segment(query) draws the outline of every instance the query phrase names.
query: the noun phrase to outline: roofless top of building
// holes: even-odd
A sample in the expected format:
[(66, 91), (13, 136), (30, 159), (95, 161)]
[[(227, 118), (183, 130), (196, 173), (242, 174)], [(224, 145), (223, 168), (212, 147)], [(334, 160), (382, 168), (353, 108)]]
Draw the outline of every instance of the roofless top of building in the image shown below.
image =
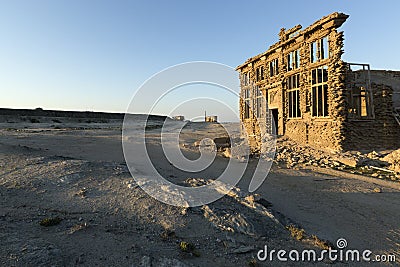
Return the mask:
[(263, 57), (273, 53), (278, 52), (281, 47), (289, 44), (293, 42), (304, 42), (304, 36), (311, 34), (315, 31), (322, 29), (337, 28), (341, 26), (347, 19), (349, 15), (342, 13), (336, 12), (322, 18), (314, 23), (303, 30), (301, 25), (298, 25), (292, 28), (287, 30), (284, 28), (281, 29), (278, 35), (280, 40), (276, 43), (270, 46), (268, 50), (262, 53), (250, 58), (244, 63), (238, 66), (237, 66), (236, 70), (239, 70), (246, 66)]

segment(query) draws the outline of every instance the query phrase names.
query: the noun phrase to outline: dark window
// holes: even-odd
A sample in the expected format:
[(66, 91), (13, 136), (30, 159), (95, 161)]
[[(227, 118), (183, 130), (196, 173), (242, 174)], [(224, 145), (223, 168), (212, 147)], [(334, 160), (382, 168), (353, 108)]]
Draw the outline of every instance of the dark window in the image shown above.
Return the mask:
[(296, 74), (289, 77), (288, 78), (288, 102), (289, 106), (288, 115), (289, 118), (297, 118), (301, 117), (300, 106), (300, 89), (299, 91), (300, 83), (300, 74)]
[(275, 59), (270, 62), (269, 63), (270, 77), (277, 75), (279, 72), (279, 70), (278, 59)]
[(312, 103), (312, 116), (319, 117), (324, 117), (328, 116), (328, 87), (327, 83), (328, 79), (328, 71), (326, 65), (318, 68), (311, 71)]
[(291, 71), (293, 68), (292, 56), (292, 52), (290, 52), (287, 56), (287, 71)]
[(258, 67), (256, 69), (256, 81), (260, 81), (264, 80), (264, 67), (262, 66)]
[(244, 119), (246, 119), (250, 118), (250, 89), (244, 89), (243, 91), (244, 107)]

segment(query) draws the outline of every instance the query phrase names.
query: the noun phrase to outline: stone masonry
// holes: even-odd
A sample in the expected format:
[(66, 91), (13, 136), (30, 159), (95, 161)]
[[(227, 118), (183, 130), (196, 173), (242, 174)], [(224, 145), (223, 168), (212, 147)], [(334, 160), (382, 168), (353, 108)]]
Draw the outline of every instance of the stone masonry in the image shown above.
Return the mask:
[(349, 16), (345, 14), (336, 12), (322, 18), (303, 30), (300, 24), (288, 30), (281, 28), (278, 42), (270, 46), (268, 50), (248, 60), (237, 67), (241, 83), (240, 114), (243, 125), (243, 133), (248, 135), (253, 152), (259, 151), (264, 133), (273, 133), (286, 136), (301, 144), (305, 144), (321, 149), (336, 151), (365, 149), (369, 150), (399, 147), (400, 128), (393, 115), (395, 106), (399, 104), (397, 98), (400, 86), (400, 77), (399, 72), (371, 71), (368, 64), (347, 63), (342, 60), (344, 35), (337, 30)]

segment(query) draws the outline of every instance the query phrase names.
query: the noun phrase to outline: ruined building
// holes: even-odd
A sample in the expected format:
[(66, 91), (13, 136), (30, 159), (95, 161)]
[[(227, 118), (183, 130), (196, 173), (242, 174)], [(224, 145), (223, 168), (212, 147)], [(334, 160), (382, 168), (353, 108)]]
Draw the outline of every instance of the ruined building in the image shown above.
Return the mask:
[(337, 30), (349, 16), (342, 13), (333, 13), (317, 21), (305, 29), (298, 25), (288, 30), (281, 29), (278, 42), (274, 44), (266, 51), (249, 59), (236, 68), (240, 75), (241, 88), (240, 111), (241, 119), (253, 150), (259, 150), (264, 133), (272, 133), (276, 130), (277, 135), (284, 135), (300, 143), (319, 148), (337, 151), (361, 149), (366, 150), (400, 147), (400, 124), (398, 114), (400, 107), (400, 72), (371, 70), (369, 65), (344, 62), (341, 58), (343, 51), (343, 33)]

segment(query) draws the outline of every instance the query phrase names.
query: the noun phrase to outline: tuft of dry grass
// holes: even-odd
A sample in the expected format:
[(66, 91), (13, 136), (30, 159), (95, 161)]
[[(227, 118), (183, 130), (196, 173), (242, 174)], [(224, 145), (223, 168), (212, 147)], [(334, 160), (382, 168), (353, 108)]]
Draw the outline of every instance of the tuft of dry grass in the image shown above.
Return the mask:
[(286, 229), (291, 233), (291, 236), (297, 240), (302, 240), (305, 236), (305, 230), (297, 227), (291, 224), (287, 226), (286, 225)]
[(255, 267), (259, 266), (259, 265), (256, 259), (255, 258), (251, 258), (253, 259), (249, 260), (248, 265), (250, 267)]
[(42, 226), (47, 227), (57, 225), (62, 221), (62, 219), (58, 217), (54, 217), (56, 218), (47, 218), (43, 219), (38, 223)]
[(181, 241), (179, 244), (179, 247), (182, 252), (189, 253), (197, 257), (201, 256), (200, 255), (200, 253), (198, 252), (193, 244), (185, 241)]
[(320, 239), (319, 237), (315, 235), (311, 235), (311, 236), (306, 234), (305, 230), (294, 225), (291, 224), (286, 226), (286, 229), (290, 232), (292, 237), (299, 241), (305, 242), (314, 246), (318, 247), (322, 249), (326, 249), (327, 250), (333, 247), (333, 245), (328, 241)]
[(313, 235), (311, 236), (311, 240), (312, 240), (314, 245), (322, 249), (323, 249), (327, 250), (332, 248), (333, 247), (331, 243), (327, 241), (323, 240), (319, 238), (315, 235)]

